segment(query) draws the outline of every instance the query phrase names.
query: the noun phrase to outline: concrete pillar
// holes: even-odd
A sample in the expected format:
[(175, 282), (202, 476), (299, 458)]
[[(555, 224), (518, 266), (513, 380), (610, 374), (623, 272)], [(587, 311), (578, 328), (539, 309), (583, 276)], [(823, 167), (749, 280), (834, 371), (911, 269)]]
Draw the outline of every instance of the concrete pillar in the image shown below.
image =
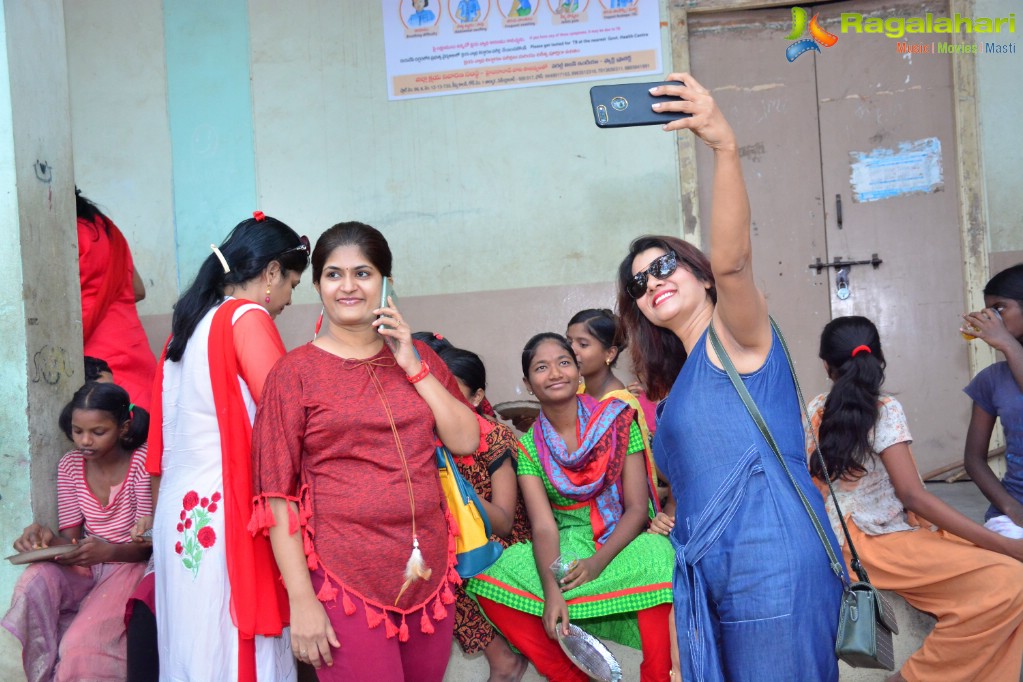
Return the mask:
[[(4, 0), (0, 14), (0, 196), (0, 273), (4, 274), (0, 294), (0, 508), (0, 545), (7, 548), (32, 519), (56, 526), (56, 464), (69, 445), (55, 423), (62, 407), (83, 380), (82, 344), (67, 71), (62, 0)], [(0, 680), (22, 680), (19, 644), (4, 631), (0, 644)], [(0, 560), (0, 608), (6, 610), (15, 581), (22, 569)]]
[(186, 288), (210, 252), (209, 245), (223, 240), (234, 225), (257, 209), (255, 152), (252, 112), (248, 10), (248, 0), (178, 0), (164, 3), (164, 25), (167, 78), (167, 106), (172, 149), (175, 232), (178, 255), (179, 290)]

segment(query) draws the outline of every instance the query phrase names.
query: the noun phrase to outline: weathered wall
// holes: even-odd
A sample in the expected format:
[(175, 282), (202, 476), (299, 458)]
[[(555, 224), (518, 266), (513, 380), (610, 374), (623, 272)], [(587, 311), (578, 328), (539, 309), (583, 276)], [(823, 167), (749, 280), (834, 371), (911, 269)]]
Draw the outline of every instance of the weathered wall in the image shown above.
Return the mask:
[(593, 125), (586, 83), (392, 102), (387, 101), (380, 3), (343, 4), (327, 0), (303, 0), (285, 5), (271, 0), (251, 0), (250, 9), (254, 119), (260, 202), (264, 208), (314, 235), (341, 219), (358, 218), (379, 227), (392, 243), (399, 269), (399, 291), (407, 296), (598, 282), (609, 279), (630, 236), (647, 229), (680, 231), (675, 150), (670, 137), (655, 129), (599, 130)]
[(187, 0), (164, 3), (164, 28), (167, 74), (167, 99), (173, 163), (174, 212), (177, 237), (178, 283), (187, 286), (200, 264), (210, 253), (210, 244), (221, 242), (233, 226), (257, 207), (256, 196), (249, 61), (249, 36), (246, 0)]
[[(0, 345), (0, 397), (4, 427), (0, 432), (0, 541), (7, 543), (9, 538), (17, 537), (23, 527), (31, 521), (31, 491), (28, 418), (26, 407), (28, 354), (25, 342), (26, 326), (24, 306), (20, 286), (0, 288), (0, 322), (3, 328), (3, 341)], [(8, 51), (8, 31), (5, 12), (0, 11), (0, 133), (0, 191), (5, 199), (0, 203), (0, 236), (7, 244), (20, 242), (20, 225), (17, 201), (12, 200), (16, 195), (16, 168)], [(10, 634), (0, 633), (0, 677), (13, 680), (24, 679), (19, 667), (20, 645)], [(9, 280), (21, 284), (24, 279), (20, 249), (2, 249), (0, 253), (0, 267)], [(11, 566), (0, 566), (0, 604), (7, 603), (20, 571)]]
[[(445, 332), (465, 345), (488, 349), (488, 364), (510, 365), (528, 334), (551, 327), (547, 314), (587, 286), (609, 281), (628, 238), (645, 231), (682, 232), (677, 146), (654, 128), (602, 131), (591, 124), (585, 83), (394, 102), (387, 101), (379, 4), (305, 0), (284, 4), (267, 0), (233, 0), (223, 3), (97, 0), (66, 5), (78, 182), (110, 211), (129, 237), (150, 293), (140, 308), (157, 352), (165, 337), (170, 306), (209, 248), (254, 207), (281, 218), (312, 238), (339, 219), (361, 219), (383, 229), (395, 250), (397, 286), (407, 313), (420, 320), (419, 302), (441, 297), (431, 310), (453, 310), (458, 298), (443, 304), (446, 295), (470, 293), (483, 313), (477, 317), (448, 314)], [(975, 57), (992, 272), (1023, 258), (1023, 207), (1013, 184), (1018, 174), (1022, 133), (1012, 120), (1022, 97), (1017, 88), (1021, 55)], [(279, 321), (286, 339), (307, 340), (315, 313), (297, 308)], [(975, 0), (974, 16), (1003, 16), (1012, 10), (1013, 0)], [(529, 305), (508, 316), (507, 300), (522, 288), (531, 288)], [(519, 374), (492, 369), (494, 389), (517, 384)], [(296, 304), (316, 305), (307, 277), (296, 293)], [(672, 59), (665, 25), (665, 64)]]
[[(0, 432), (0, 542), (8, 546), (33, 519), (52, 526), (56, 520), (55, 490), (56, 464), (68, 444), (55, 425), (60, 410), (81, 378), (81, 327), (75, 304), (79, 297), (71, 150), (63, 12), (61, 0), (5, 1), (0, 19), (0, 174), (0, 237), (5, 245), (0, 261), (6, 282), (0, 293), (0, 401), (3, 417)], [(0, 641), (0, 679), (22, 679), (18, 643), (6, 634)], [(20, 569), (3, 562), (0, 566), (0, 604), (7, 604)]]
[[(493, 395), (503, 400), (521, 385), (517, 358), (525, 341), (536, 331), (564, 331), (570, 304), (611, 306), (612, 296), (592, 296), (595, 283), (609, 282), (632, 236), (651, 230), (682, 234), (674, 137), (656, 129), (600, 130), (593, 126), (586, 83), (393, 102), (387, 101), (380, 3), (341, 4), (327, 0), (306, 0), (285, 5), (269, 0), (250, 1), (253, 107), (260, 206), (314, 237), (338, 220), (359, 219), (378, 227), (388, 238), (395, 255), (395, 282), (407, 316), (419, 327), (435, 328), (459, 343), (485, 355)], [(308, 340), (315, 313), (309, 314), (292, 333), (290, 314), (280, 320), (285, 336), (301, 342)], [(315, 293), (304, 282), (295, 298), (297, 303), (315, 303)]]
[(1019, 86), (1023, 79), (1023, 17), (1020, 12), (1020, 3), (1014, 0), (977, 0), (974, 9), (975, 17), (1003, 17), (1016, 13), (1017, 32), (1006, 37), (999, 36), (999, 42), (1014, 42), (1016, 54), (985, 54), (976, 56), (978, 103), (979, 108), (982, 159), (987, 201), (986, 211), (989, 228), (990, 270), (991, 276), (1012, 264), (1023, 262), (1023, 195), (1020, 191), (1020, 175), (1023, 170), (1023, 129), (1020, 125), (1020, 113), (1023, 109), (1023, 91)]
[(132, 247), (135, 264), (147, 287), (147, 298), (138, 305), (141, 316), (169, 310), (176, 298), (178, 269), (175, 256), (174, 217), (171, 189), (171, 153), (161, 0), (91, 0), (87, 2), (65, 2), (65, 13), (75, 181), (84, 194), (94, 200), (117, 224)]

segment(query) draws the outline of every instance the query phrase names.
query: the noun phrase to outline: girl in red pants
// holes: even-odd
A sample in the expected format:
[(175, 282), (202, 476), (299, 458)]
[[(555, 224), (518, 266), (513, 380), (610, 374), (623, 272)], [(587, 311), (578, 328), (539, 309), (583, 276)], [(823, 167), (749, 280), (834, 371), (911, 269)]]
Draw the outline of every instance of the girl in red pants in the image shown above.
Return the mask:
[[(666, 536), (646, 532), (656, 507), (652, 475), (634, 410), (614, 397), (601, 402), (585, 394), (576, 395), (580, 372), (570, 344), (558, 334), (546, 333), (535, 336), (526, 345), (522, 358), (525, 384), (541, 403), (542, 413), (520, 441), (517, 475), (533, 531), (533, 541), (509, 546), (492, 568), (468, 582), (466, 590), (477, 598), (486, 615), (516, 647), (526, 655), (542, 675), (555, 682), (572, 681), (586, 682), (589, 678), (569, 661), (556, 641), (557, 631), (566, 632), (570, 620), (592, 634), (643, 650), (640, 679), (644, 682), (668, 682), (670, 671), (669, 617), (674, 553)], [(559, 558), (570, 569), (562, 576), (556, 575), (551, 566)]]

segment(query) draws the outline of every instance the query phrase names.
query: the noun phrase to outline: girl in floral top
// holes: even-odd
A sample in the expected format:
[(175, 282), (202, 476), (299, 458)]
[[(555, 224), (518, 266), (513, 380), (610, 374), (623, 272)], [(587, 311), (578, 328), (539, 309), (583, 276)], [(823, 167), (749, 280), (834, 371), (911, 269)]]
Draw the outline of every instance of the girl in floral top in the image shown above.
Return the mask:
[[(911, 437), (900, 402), (882, 392), (885, 362), (876, 326), (863, 316), (835, 318), (821, 333), (820, 355), (833, 386), (829, 394), (817, 396), (809, 406), (812, 425), (857, 553), (876, 588), (895, 591), (916, 608), (934, 615), (939, 622), (921, 646), (889, 680), (1019, 681), (1023, 647), (1023, 541), (1004, 538), (969, 519), (924, 489), (910, 449)], [(825, 499), (831, 523), (849, 561), (850, 554), (817, 456), (810, 457), (810, 468)], [(808, 451), (813, 455), (813, 440), (808, 438)]]

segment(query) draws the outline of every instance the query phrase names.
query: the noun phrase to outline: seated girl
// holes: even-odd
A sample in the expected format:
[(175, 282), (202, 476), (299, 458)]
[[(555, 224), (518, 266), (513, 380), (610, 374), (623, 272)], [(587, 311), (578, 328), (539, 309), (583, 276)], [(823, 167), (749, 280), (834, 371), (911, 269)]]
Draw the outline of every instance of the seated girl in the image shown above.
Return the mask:
[(655, 414), (656, 405), (638, 388), (638, 382), (627, 387), (614, 373), (618, 359), (627, 347), (627, 338), (618, 318), (610, 309), (584, 309), (575, 314), (569, 321), (566, 332), (566, 337), (570, 343), (577, 359), (583, 381), (579, 390), (601, 400), (610, 397), (617, 397), (638, 411), (643, 418), (639, 423), (642, 428), (646, 428), (650, 437), (656, 429)]
[[(495, 540), (506, 546), (531, 539), (529, 521), (516, 481), (516, 437), (510, 428), (484, 416), (481, 408), (485, 401), (486, 370), (478, 354), (449, 345), (437, 352), (454, 376), (459, 388), (466, 399), (493, 428), (486, 435), (486, 445), (468, 457), (454, 457), (458, 470), (479, 496), (491, 524)], [(512, 651), (507, 642), (481, 613), (478, 604), (466, 594), (463, 585), (454, 589), (456, 599), (454, 635), (463, 651), (470, 655), (483, 651), (490, 668), (489, 682), (519, 682), (528, 666), (524, 657)]]
[[(1019, 538), (1023, 524), (1023, 262), (999, 273), (988, 282), (984, 290), (985, 309), (964, 316), (965, 325), (962, 331), (982, 340), (1001, 353), (1005, 359), (982, 370), (964, 390), (974, 402), (965, 448), (965, 467), (968, 474), (992, 504), (985, 515), (990, 527), (1001, 528)], [(1006, 441), (1006, 472), (1001, 481), (997, 477), (986, 460), (996, 419), (1001, 419)]]
[(125, 604), (143, 574), (152, 544), (132, 541), (132, 533), (138, 521), (152, 514), (150, 479), (144, 468), (149, 417), (142, 408), (131, 405), (127, 392), (115, 383), (89, 383), (79, 389), (60, 415), (59, 426), (76, 447), (61, 458), (57, 471), (58, 532), (34, 522), (13, 545), (20, 552), (72, 543), (78, 547), (51, 560), (32, 564), (16, 583), (10, 609), (1, 624), (22, 642), (24, 671), (28, 682), (96, 680), (122, 681), (126, 677)]
[[(833, 385), (829, 394), (817, 396), (809, 406), (811, 421), (851, 537), (873, 586), (896, 592), (915, 608), (934, 615), (939, 622), (921, 646), (889, 680), (1019, 681), (1023, 651), (1023, 540), (1012, 540), (992, 532), (953, 509), (924, 488), (910, 449), (911, 438), (904, 412), (896, 399), (882, 393), (885, 363), (877, 329), (868, 318), (854, 316), (834, 319), (823, 329), (819, 354)], [(824, 497), (832, 526), (849, 563), (851, 557), (812, 440), (808, 439), (811, 472)]]
[[(656, 406), (639, 387), (639, 383), (635, 382), (628, 387), (612, 372), (621, 353), (628, 347), (626, 333), (617, 316), (608, 309), (584, 309), (575, 314), (569, 321), (566, 334), (576, 358), (582, 380), (577, 392), (585, 393), (598, 400), (617, 398), (636, 410), (640, 418), (636, 420), (647, 446), (647, 455), (652, 470), (656, 471), (650, 446), (656, 427), (655, 413)], [(660, 508), (652, 526), (654, 531), (667, 536), (674, 524), (675, 502), (665, 476), (658, 474), (657, 496)]]
[[(669, 680), (670, 666), (669, 618), (674, 553), (666, 536), (645, 532), (653, 515), (653, 481), (635, 411), (619, 399), (601, 401), (577, 392), (579, 367), (569, 342), (556, 333), (534, 335), (522, 352), (524, 383), (541, 404), (540, 416), (520, 441), (518, 476), (533, 534), (533, 541), (511, 545), (492, 568), (468, 582), (466, 591), (477, 598), (485, 614), (540, 673), (554, 682), (588, 680), (587, 676), (570, 662), (555, 640), (559, 632), (567, 633), (570, 620), (594, 635), (643, 650), (642, 682)], [(556, 562), (568, 571), (557, 577), (550, 567)]]

